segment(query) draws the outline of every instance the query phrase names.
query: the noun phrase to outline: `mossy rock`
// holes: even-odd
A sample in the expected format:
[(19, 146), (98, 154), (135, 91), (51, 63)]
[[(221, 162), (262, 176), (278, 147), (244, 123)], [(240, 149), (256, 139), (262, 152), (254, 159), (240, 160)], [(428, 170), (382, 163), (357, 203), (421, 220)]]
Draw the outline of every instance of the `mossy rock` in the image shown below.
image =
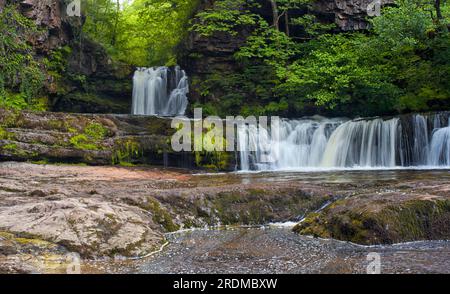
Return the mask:
[(71, 136), (70, 142), (74, 148), (82, 150), (101, 150), (106, 149), (102, 141), (109, 135), (109, 130), (105, 126), (100, 123), (96, 122), (91, 122), (84, 128), (82, 133), (76, 134), (72, 137)]
[(170, 232), (174, 232), (180, 229), (180, 225), (176, 224), (169, 210), (162, 206), (160, 202), (155, 199), (151, 197), (147, 197), (144, 201), (137, 201), (133, 199), (127, 199), (127, 204), (140, 207), (140, 208), (145, 210), (151, 213), (153, 221), (161, 226), (165, 231)]
[[(376, 244), (390, 244), (402, 242), (425, 240), (445, 240), (450, 239), (450, 200), (439, 199), (433, 200), (412, 199), (400, 203), (388, 204), (381, 208), (373, 211), (369, 209), (350, 205), (346, 199), (328, 208), (321, 212), (308, 215), (304, 222), (297, 226), (294, 230), (299, 234), (308, 235), (325, 238), (332, 238), (356, 243), (369, 245)], [(370, 199), (364, 200), (370, 203)]]
[(216, 225), (215, 221), (219, 219), (222, 225), (258, 225), (289, 220), (293, 221), (298, 220), (309, 211), (314, 211), (330, 200), (330, 196), (315, 196), (307, 195), (303, 191), (295, 189), (278, 190), (266, 189), (254, 189), (253, 188), (240, 191), (233, 191), (221, 192), (216, 195), (207, 197), (204, 203), (197, 204), (197, 217), (203, 218), (212, 225)]

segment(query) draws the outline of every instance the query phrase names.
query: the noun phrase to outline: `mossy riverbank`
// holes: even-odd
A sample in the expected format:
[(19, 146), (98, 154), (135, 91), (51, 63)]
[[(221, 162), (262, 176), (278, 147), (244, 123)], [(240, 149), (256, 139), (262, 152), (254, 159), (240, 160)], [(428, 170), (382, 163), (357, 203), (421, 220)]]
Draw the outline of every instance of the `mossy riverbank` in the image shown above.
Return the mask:
[(174, 152), (170, 146), (171, 138), (176, 130), (171, 127), (171, 119), (152, 117), (141, 117), (122, 115), (93, 115), (41, 112), (31, 112), (0, 109), (0, 161), (18, 161), (85, 164), (92, 165), (115, 165), (130, 166), (138, 164), (158, 165), (165, 166), (212, 170), (234, 170), (236, 166), (234, 153), (223, 152), (223, 154), (212, 153)]
[(326, 238), (331, 238), (365, 245), (388, 244), (422, 240), (450, 240), (450, 198), (446, 197), (435, 197), (431, 198), (415, 197), (399, 201), (387, 194), (382, 200), (377, 197), (357, 197), (340, 200), (321, 212), (311, 214), (300, 224), (294, 230), (300, 234)]

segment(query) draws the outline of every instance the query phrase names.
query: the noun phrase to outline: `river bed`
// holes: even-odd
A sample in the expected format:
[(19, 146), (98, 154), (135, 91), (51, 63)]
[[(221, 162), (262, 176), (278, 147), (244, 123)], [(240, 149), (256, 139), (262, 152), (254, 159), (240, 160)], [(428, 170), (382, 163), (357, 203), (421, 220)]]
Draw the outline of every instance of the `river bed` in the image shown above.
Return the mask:
[(170, 243), (163, 251), (145, 259), (133, 261), (121, 261), (105, 263), (101, 262), (86, 264), (85, 269), (89, 271), (98, 272), (142, 274), (326, 274), (343, 274), (366, 273), (373, 259), (374, 254), (379, 254), (380, 262), (380, 273), (386, 274), (399, 273), (450, 273), (450, 241), (435, 241), (415, 242), (385, 246), (363, 246), (339, 241), (300, 236), (285, 228), (268, 227), (242, 228), (199, 230), (171, 234), (167, 236)]
[[(109, 244), (112, 237), (119, 242), (125, 242), (153, 220), (149, 214), (138, 217), (142, 210), (140, 203), (130, 202), (152, 195), (166, 207), (180, 209), (183, 203), (194, 197), (201, 199), (212, 199), (230, 191), (249, 197), (267, 197), (262, 194), (245, 194), (247, 190), (258, 193), (275, 191), (300, 187), (308, 199), (314, 199), (314, 195), (331, 194), (340, 199), (355, 199), (361, 202), (379, 204), (381, 200), (404, 201), (411, 199), (421, 199), (448, 198), (450, 189), (450, 172), (446, 170), (395, 170), (304, 172), (294, 171), (254, 173), (195, 174), (182, 170), (145, 167), (98, 167), (57, 165), (37, 165), (22, 163), (1, 163), (0, 168), (0, 227), (5, 231), (22, 230), (27, 233), (40, 229), (46, 240), (56, 240), (61, 234), (53, 236), (53, 232), (70, 231), (75, 224), (80, 237), (72, 242), (84, 242), (85, 246), (99, 242)], [(291, 226), (241, 226), (237, 225), (210, 229), (198, 229), (160, 234), (168, 243), (161, 251), (145, 258), (136, 259), (84, 258), (81, 264), (81, 272), (86, 273), (342, 273), (366, 273), (371, 252), (379, 254), (381, 273), (450, 273), (450, 243), (446, 241), (421, 241), (393, 245), (365, 246), (329, 239), (314, 238), (293, 233)], [(0, 234), (0, 267), (7, 265), (25, 272), (66, 273), (66, 264), (45, 263), (37, 266), (33, 259), (41, 259), (46, 254), (65, 254), (63, 248), (47, 247), (37, 250), (35, 245), (19, 249), (12, 248), (10, 241)], [(143, 222), (141, 227), (129, 228), (122, 235), (120, 230), (111, 230), (117, 235), (106, 235), (105, 218), (119, 218), (124, 214)], [(298, 216), (279, 212), (275, 215), (281, 222), (289, 220), (291, 225), (299, 221)], [(189, 208), (180, 211), (174, 210), (176, 217), (191, 213)], [(104, 235), (93, 235), (89, 232), (100, 232)], [(151, 226), (156, 235), (156, 223)], [(62, 210), (65, 218), (58, 218)], [(242, 208), (251, 211), (251, 205)], [(102, 209), (109, 213), (102, 216)], [(82, 216), (83, 222), (75, 223)], [(89, 234), (84, 238), (83, 229)]]

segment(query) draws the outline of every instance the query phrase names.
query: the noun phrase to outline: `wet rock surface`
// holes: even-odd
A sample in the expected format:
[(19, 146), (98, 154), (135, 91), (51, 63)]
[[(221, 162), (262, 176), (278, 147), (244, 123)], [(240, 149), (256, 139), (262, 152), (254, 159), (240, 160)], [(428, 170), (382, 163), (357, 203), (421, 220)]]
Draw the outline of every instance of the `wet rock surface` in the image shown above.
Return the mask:
[[(431, 240), (409, 244), (370, 247), (298, 235), (290, 229), (271, 228), (261, 229), (262, 224), (289, 221), (314, 228), (320, 226), (310, 222), (311, 217), (325, 220), (334, 214), (333, 210), (358, 212), (362, 206), (371, 211), (381, 211), (390, 205), (401, 208), (409, 202), (445, 201), (448, 197), (450, 173), (446, 171), (417, 171), (407, 170), (385, 171), (343, 171), (325, 172), (194, 174), (184, 170), (143, 167), (96, 167), (69, 165), (39, 165), (24, 163), (5, 162), (0, 164), (0, 265), (2, 272), (65, 272), (68, 253), (82, 254), (82, 271), (95, 273), (108, 272), (159, 272), (163, 273), (193, 272), (208, 273), (219, 272), (266, 273), (270, 272), (289, 273), (340, 273), (365, 272), (367, 265), (367, 254), (373, 251), (382, 253), (383, 267), (386, 272), (448, 272), (448, 243), (431, 239), (448, 239), (446, 221), (429, 222), (440, 235), (412, 234), (402, 241)], [(220, 225), (251, 225), (252, 229), (216, 230), (199, 230), (183, 233), (169, 233), (176, 230)], [(412, 228), (407, 219), (435, 219), (429, 214), (414, 215), (410, 210), (411, 218), (406, 219), (407, 227)], [(126, 257), (142, 257), (159, 250), (168, 240), (168, 245), (150, 257), (138, 260), (122, 260)], [(49, 244), (45, 247), (24, 245), (21, 239), (27, 239), (26, 243)], [(377, 232), (368, 226), (365, 230), (368, 238)], [(389, 222), (399, 220), (394, 214), (387, 214)], [(344, 235), (323, 235), (345, 240)], [(323, 231), (332, 234), (332, 230), (323, 225)], [(92, 261), (96, 258), (108, 258), (104, 261)], [(420, 232), (420, 224), (415, 231)]]
[(380, 257), (382, 273), (448, 273), (450, 269), (450, 243), (446, 242), (415, 243), (389, 246), (365, 247), (333, 240), (316, 239), (297, 235), (287, 229), (273, 228), (239, 228), (230, 230), (196, 231), (168, 236), (171, 244), (164, 252), (144, 261), (130, 269), (122, 268), (125, 272), (136, 273), (179, 273), (192, 274), (196, 273), (209, 274), (220, 273), (237, 274), (307, 274), (318, 273), (323, 274), (338, 273), (342, 274), (359, 273), (366, 273), (370, 262), (367, 258), (369, 254), (377, 253)]
[(53, 243), (34, 238), (20, 237), (10, 233), (0, 232), (0, 274), (15, 274), (34, 273), (58, 271), (58, 269), (65, 265), (66, 267), (70, 262), (70, 252), (63, 247)]
[(313, 191), (288, 183), (279, 185), (275, 188), (271, 185), (266, 185), (240, 184), (232, 180), (228, 182), (212, 181), (181, 171), (160, 170), (153, 168), (89, 167), (85, 166), (51, 165), (37, 165), (21, 163), (1, 163), (0, 168), (0, 231), (11, 233), (17, 236), (26, 236), (58, 244), (87, 258), (110, 256), (138, 257), (149, 253), (163, 243), (163, 232), (179, 230), (180, 228), (212, 226), (223, 224), (254, 224), (298, 218), (321, 205), (330, 198)]

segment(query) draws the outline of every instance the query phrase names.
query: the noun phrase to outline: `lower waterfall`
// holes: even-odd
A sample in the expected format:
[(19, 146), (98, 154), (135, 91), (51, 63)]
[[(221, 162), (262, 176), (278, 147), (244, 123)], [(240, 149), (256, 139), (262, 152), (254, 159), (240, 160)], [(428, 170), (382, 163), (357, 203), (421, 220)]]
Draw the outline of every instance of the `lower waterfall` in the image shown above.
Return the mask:
[(167, 67), (145, 68), (138, 68), (134, 74), (133, 83), (133, 95), (132, 114), (137, 115), (148, 115), (173, 116), (184, 115), (188, 105), (188, 100), (187, 95), (189, 92), (188, 78), (185, 72), (179, 66), (172, 68)]
[(377, 118), (352, 120), (338, 119), (328, 119), (320, 117), (316, 117), (297, 120), (285, 120), (281, 121), (277, 138), (272, 138), (270, 130), (258, 128), (254, 125), (246, 125), (238, 127), (238, 140), (240, 149), (240, 162), (241, 170), (292, 170), (353, 168), (357, 169), (378, 168), (416, 167), (450, 167), (450, 134), (449, 113), (437, 113), (437, 114), (405, 116), (388, 119)]
[(443, 165), (450, 166), (450, 123), (449, 126), (444, 128), (437, 129), (434, 134), (431, 142), (429, 164), (432, 165)]

